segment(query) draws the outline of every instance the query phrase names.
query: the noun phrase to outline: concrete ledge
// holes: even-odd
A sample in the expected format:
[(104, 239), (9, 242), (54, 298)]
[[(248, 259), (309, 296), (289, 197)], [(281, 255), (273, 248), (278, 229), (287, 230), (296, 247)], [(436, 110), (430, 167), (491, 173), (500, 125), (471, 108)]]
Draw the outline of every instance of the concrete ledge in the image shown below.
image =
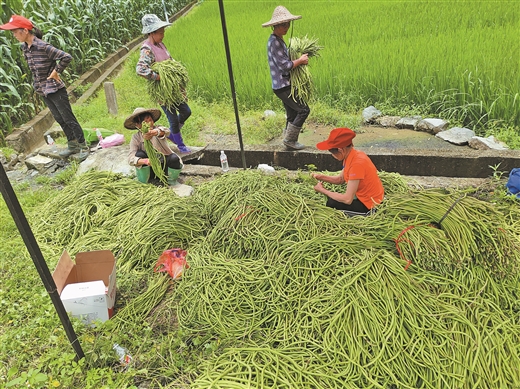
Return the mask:
[[(504, 171), (508, 172), (515, 167), (520, 167), (520, 150), (499, 151), (487, 150), (448, 151), (444, 150), (407, 150), (367, 149), (359, 148), (369, 156), (379, 170), (398, 173), (411, 176), (430, 176), (476, 178), (485, 178), (493, 175), (494, 170), (490, 166), (498, 166), (498, 171)], [(262, 163), (286, 168), (290, 170), (307, 170), (309, 165), (313, 165), (317, 170), (338, 171), (342, 169), (341, 163), (333, 158), (330, 153), (312, 149), (300, 151), (268, 150), (249, 150), (245, 150), (246, 168), (254, 167)], [(200, 164), (212, 166), (220, 166), (220, 150), (209, 147), (204, 150), (204, 155), (201, 159)], [(241, 150), (237, 149), (224, 149), (230, 166), (239, 168), (243, 167)]]
[(54, 122), (54, 118), (48, 108), (46, 108), (39, 113), (30, 121), (18, 128), (6, 137), (6, 142), (7, 146), (17, 151), (18, 152), (28, 154), (45, 142), (43, 135), (52, 125)]

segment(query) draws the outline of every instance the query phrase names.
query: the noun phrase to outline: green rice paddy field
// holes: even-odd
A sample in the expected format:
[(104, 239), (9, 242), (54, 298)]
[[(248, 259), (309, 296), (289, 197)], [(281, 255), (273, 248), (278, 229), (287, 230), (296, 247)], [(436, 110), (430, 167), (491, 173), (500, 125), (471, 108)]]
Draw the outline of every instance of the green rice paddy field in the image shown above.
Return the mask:
[[(342, 110), (362, 109), (368, 105), (384, 104), (405, 109), (414, 107), (478, 129), (485, 124), (496, 123), (518, 126), (520, 122), (520, 39), (520, 8), (515, 1), (290, 1), (283, 2), (292, 14), (302, 15), (302, 19), (295, 21), (286, 38), (306, 36), (317, 38), (324, 47), (319, 58), (312, 58), (310, 64), (316, 89), (315, 98)], [(230, 96), (227, 67), (218, 0), (206, 0), (184, 17), (175, 22), (166, 35), (165, 42), (174, 57), (187, 65), (192, 86), (198, 95), (212, 102)], [(261, 24), (268, 21), (279, 2), (267, 1), (236, 0), (224, 2), (227, 29), (239, 104), (251, 107), (264, 107), (273, 100), (266, 57), (266, 44), (271, 28), (262, 28)]]

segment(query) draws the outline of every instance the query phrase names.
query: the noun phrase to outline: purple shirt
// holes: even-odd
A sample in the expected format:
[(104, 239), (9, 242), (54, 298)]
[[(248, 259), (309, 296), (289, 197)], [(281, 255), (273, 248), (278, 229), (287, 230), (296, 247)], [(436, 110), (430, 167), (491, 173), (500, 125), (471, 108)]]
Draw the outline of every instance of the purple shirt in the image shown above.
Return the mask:
[(151, 69), (151, 66), (156, 62), (161, 62), (168, 59), (172, 58), (170, 54), (165, 46), (162, 42), (157, 45), (151, 45), (146, 39), (142, 45), (140, 53), (140, 57), (136, 66), (136, 71), (137, 75), (142, 76), (149, 80), (157, 80), (158, 74)]
[(268, 59), (272, 81), (272, 89), (277, 90), (291, 85), (290, 80), (290, 71), (293, 67), (293, 63), (290, 59), (287, 47), (283, 39), (273, 34), (271, 34), (268, 41), (267, 46)]
[(64, 81), (58, 82), (53, 79), (47, 79), (54, 69), (60, 74), (72, 61), (72, 56), (69, 54), (56, 48), (48, 43), (43, 41), (34, 36), (32, 45), (28, 46), (26, 42), (21, 45), (23, 53), (33, 77), (33, 86), (37, 94), (45, 96), (56, 92), (60, 89), (65, 87)]

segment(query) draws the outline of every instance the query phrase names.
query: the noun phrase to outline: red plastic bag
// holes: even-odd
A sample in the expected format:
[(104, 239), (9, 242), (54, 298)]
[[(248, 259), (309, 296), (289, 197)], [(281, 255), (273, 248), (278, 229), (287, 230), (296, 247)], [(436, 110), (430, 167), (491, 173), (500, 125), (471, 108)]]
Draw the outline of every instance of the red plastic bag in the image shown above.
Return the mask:
[(187, 253), (186, 251), (179, 248), (175, 248), (166, 250), (162, 253), (157, 262), (154, 266), (154, 272), (166, 272), (174, 279), (180, 278), (185, 268), (190, 268), (185, 258)]

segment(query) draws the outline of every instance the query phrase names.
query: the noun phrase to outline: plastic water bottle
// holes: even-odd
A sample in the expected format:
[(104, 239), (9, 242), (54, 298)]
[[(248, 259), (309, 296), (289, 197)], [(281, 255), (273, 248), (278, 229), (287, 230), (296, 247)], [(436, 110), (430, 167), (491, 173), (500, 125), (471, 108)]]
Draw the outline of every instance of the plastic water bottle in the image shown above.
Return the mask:
[(222, 149), (220, 156), (220, 160), (223, 173), (229, 171), (229, 167), (227, 157), (223, 150)]
[(48, 145), (52, 147), (50, 148), (54, 151), (56, 150), (56, 146), (55, 143), (53, 139), (50, 135), (48, 135), (46, 136)]
[(97, 128), (95, 128), (97, 139), (98, 137), (98, 139), (100, 143), (103, 139), (103, 137), (101, 131)]
[(133, 358), (132, 358), (128, 352), (128, 350), (120, 346), (120, 345), (116, 343), (112, 346), (115, 351), (119, 359), (120, 363), (124, 366), (128, 366), (131, 362)]

